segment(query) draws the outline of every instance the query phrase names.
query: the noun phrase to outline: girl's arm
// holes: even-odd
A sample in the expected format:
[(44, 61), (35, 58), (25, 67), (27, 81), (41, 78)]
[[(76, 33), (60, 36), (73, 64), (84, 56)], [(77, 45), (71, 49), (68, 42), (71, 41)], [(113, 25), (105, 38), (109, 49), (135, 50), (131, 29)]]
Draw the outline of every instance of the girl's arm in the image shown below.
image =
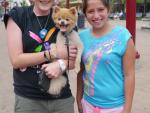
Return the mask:
[[(18, 26), (13, 20), (12, 18), (9, 18), (7, 26), (7, 37), (8, 51), (11, 63), (13, 66), (13, 68), (25, 68), (29, 66), (32, 66), (40, 64), (44, 62), (45, 62), (44, 53), (45, 52), (31, 53), (23, 53), (22, 35), (22, 32)], [(75, 46), (71, 46), (69, 49), (70, 53), (70, 55), (69, 59), (74, 60), (76, 57), (77, 50)], [(66, 51), (65, 53), (66, 49), (63, 50), (63, 48), (58, 48), (60, 49), (59, 53), (62, 58), (67, 58), (67, 54)], [(48, 52), (46, 52), (46, 56), (50, 58), (48, 54)]]
[(123, 66), (125, 78), (125, 101), (124, 112), (122, 113), (131, 113), (131, 110), (133, 98), (135, 86), (135, 51), (134, 44), (131, 38), (128, 43), (128, 45), (127, 49), (123, 58)]
[(83, 113), (81, 101), (83, 96), (83, 89), (84, 91), (83, 81), (82, 74), (83, 76), (84, 66), (82, 62), (81, 63), (80, 69), (81, 68), (77, 76), (77, 92), (76, 97), (78, 108), (79, 113)]
[(32, 66), (35, 65), (42, 63), (45, 61), (44, 56), (44, 52), (34, 53), (23, 53), (22, 35), (22, 33), (20, 29), (16, 23), (11, 19), (13, 18), (9, 18), (7, 26), (7, 37), (8, 53), (10, 58), (11, 64), (12, 64), (14, 68), (24, 68), (28, 66)]

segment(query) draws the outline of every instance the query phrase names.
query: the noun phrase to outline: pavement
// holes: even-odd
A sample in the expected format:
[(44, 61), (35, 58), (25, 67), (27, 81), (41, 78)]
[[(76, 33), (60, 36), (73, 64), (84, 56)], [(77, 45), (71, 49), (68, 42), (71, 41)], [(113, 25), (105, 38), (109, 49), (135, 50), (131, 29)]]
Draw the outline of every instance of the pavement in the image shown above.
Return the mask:
[[(133, 104), (132, 113), (150, 113), (150, 83), (150, 57), (150, 29), (141, 29), (142, 26), (150, 24), (150, 21), (137, 21), (136, 31), (136, 49), (137, 51), (140, 55), (140, 59), (137, 59), (136, 62), (136, 85), (134, 99)], [(6, 32), (4, 28), (4, 26), (2, 22), (0, 22), (0, 113), (13, 113), (14, 102), (13, 83), (12, 70), (11, 65), (9, 61), (7, 49), (6, 36)], [(76, 76), (72, 71), (72, 75), (69, 76), (71, 87), (73, 94), (75, 97), (76, 89)], [(125, 26), (125, 21), (121, 20), (110, 20), (111, 23), (116, 25), (117, 24)], [(79, 113), (77, 111), (76, 102), (75, 105), (75, 113)], [(88, 24), (85, 25), (88, 26)], [(12, 37), (13, 39), (13, 34)]]

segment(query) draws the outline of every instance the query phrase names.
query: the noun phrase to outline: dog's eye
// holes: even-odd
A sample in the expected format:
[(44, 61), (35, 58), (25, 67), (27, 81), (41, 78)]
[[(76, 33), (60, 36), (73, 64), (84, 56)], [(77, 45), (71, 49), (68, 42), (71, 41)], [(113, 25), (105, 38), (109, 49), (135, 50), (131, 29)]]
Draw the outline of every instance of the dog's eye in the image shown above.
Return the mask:
[(66, 20), (69, 21), (68, 17)]

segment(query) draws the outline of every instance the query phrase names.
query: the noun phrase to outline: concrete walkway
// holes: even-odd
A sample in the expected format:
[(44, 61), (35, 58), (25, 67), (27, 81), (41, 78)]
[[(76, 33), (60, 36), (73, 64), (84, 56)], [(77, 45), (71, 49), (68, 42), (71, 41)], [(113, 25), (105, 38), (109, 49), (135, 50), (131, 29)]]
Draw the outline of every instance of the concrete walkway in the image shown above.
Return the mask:
[[(150, 113), (150, 83), (150, 49), (150, 30), (148, 29), (141, 29), (141, 26), (147, 24), (149, 24), (149, 22), (145, 21), (137, 21), (136, 46), (137, 50), (140, 54), (141, 58), (136, 61), (136, 86), (132, 113)], [(12, 71), (10, 63), (8, 59), (6, 44), (6, 34), (4, 28), (4, 26), (2, 22), (0, 22), (0, 113), (13, 113), (14, 99), (13, 87), (13, 83), (11, 71)], [(72, 75), (71, 77), (70, 75), (71, 87), (72, 91), (75, 96), (76, 90), (76, 75)], [(111, 21), (112, 24), (117, 24), (125, 26), (125, 21), (115, 20)], [(77, 111), (76, 104), (75, 102), (75, 113), (79, 113)]]

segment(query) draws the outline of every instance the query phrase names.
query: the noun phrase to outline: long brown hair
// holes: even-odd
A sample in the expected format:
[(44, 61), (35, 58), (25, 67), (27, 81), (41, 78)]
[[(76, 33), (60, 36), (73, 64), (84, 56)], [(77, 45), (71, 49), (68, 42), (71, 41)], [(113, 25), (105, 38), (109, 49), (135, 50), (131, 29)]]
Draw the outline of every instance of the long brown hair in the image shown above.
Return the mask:
[[(103, 4), (108, 10), (109, 11), (110, 11), (111, 7), (110, 1), (108, 0), (100, 0)], [(83, 6), (82, 10), (85, 15), (86, 15), (86, 11), (88, 6), (88, 0), (81, 0), (83, 1), (82, 8)]]

